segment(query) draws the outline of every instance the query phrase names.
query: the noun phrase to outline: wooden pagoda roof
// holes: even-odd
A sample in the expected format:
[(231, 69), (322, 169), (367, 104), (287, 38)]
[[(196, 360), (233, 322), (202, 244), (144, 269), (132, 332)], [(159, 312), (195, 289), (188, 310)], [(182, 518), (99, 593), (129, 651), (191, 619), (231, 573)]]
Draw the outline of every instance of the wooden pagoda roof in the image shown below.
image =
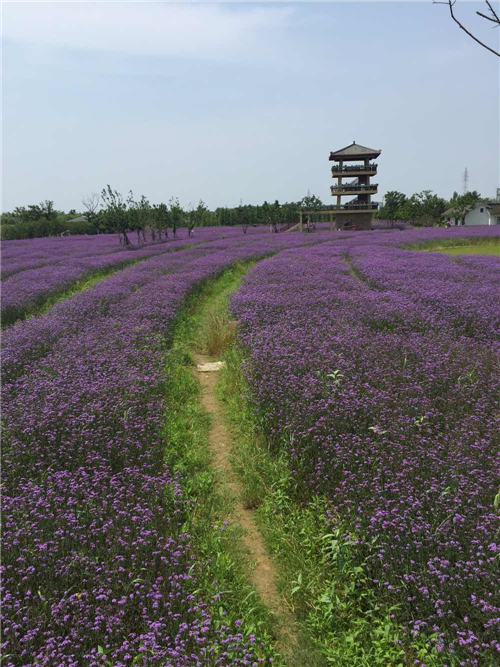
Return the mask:
[(370, 148), (360, 145), (353, 141), (350, 145), (336, 151), (331, 152), (329, 160), (351, 160), (370, 159), (378, 157), (382, 151), (380, 150)]

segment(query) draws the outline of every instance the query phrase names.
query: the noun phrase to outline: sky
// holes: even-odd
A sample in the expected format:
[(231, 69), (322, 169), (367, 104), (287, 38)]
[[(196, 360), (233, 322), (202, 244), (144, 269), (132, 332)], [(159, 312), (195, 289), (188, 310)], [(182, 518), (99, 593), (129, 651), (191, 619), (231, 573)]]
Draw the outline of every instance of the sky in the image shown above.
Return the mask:
[[(156, 204), (176, 195), (184, 206), (202, 199), (210, 208), (268, 201), (299, 201), (309, 190), (327, 203), (332, 202), (329, 153), (354, 142), (383, 151), (378, 161), (379, 197), (391, 189), (411, 194), (428, 188), (446, 199), (463, 188), (462, 176), (467, 166), (470, 189), (492, 198), (499, 186), (499, 59), (476, 44), (452, 22), (447, 7), (424, 0), (412, 2), (351, 2), (182, 2), (3, 2), (2, 155), (2, 211), (48, 199), (60, 210), (82, 210), (81, 198), (108, 185), (125, 194), (130, 190)], [(497, 51), (500, 32), (475, 15), (485, 3), (457, 1), (456, 13)]]

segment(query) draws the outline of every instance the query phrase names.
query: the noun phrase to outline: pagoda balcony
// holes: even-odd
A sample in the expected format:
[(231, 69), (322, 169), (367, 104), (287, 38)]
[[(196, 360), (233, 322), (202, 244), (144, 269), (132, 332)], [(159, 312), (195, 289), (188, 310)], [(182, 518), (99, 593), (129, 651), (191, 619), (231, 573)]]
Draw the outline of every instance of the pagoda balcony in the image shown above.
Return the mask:
[(377, 194), (378, 184), (368, 184), (352, 185), (346, 184), (339, 186), (332, 186), (330, 187), (332, 195), (335, 194)]
[(347, 211), (354, 213), (357, 212), (368, 212), (378, 210), (379, 204), (375, 202), (365, 203), (361, 203), (350, 203), (338, 205), (332, 205), (330, 208), (338, 212)]
[(341, 175), (352, 175), (356, 176), (363, 175), (374, 175), (377, 173), (377, 169), (378, 165), (374, 163), (367, 165), (335, 165), (331, 167), (331, 172), (333, 177)]

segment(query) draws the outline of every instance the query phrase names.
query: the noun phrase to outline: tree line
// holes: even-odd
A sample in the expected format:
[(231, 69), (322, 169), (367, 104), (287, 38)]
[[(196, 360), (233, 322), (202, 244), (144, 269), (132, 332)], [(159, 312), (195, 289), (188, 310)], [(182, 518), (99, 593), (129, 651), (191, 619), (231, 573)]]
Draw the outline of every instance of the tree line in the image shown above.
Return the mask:
[(18, 239), (71, 234), (117, 233), (121, 243), (127, 246), (143, 243), (150, 240), (154, 242), (176, 238), (181, 228), (186, 229), (188, 237), (193, 236), (195, 227), (208, 226), (239, 226), (245, 234), (250, 226), (268, 225), (275, 233), (298, 222), (300, 209), (306, 207), (319, 209), (322, 205), (321, 200), (310, 193), (298, 202), (279, 203), (278, 199), (273, 203), (265, 202), (261, 205), (240, 204), (236, 207), (220, 207), (210, 211), (202, 200), (183, 209), (177, 197), (171, 197), (167, 203), (151, 204), (144, 195), (136, 198), (131, 190), (125, 196), (108, 185), (99, 194), (92, 194), (82, 198), (83, 211), (77, 213), (74, 209), (68, 213), (55, 210), (53, 201), (47, 200), (38, 204), (17, 208), (2, 215), (2, 239)]
[[(124, 245), (142, 244), (148, 240), (155, 242), (177, 237), (180, 229), (185, 229), (189, 237), (193, 235), (195, 227), (208, 226), (239, 226), (245, 234), (250, 226), (266, 225), (274, 232), (288, 228), (298, 222), (300, 211), (306, 209), (314, 216), (314, 212), (327, 208), (316, 195), (309, 193), (299, 201), (280, 204), (277, 200), (273, 203), (265, 202), (261, 205), (240, 204), (236, 207), (219, 207), (211, 211), (202, 200), (183, 209), (177, 197), (171, 197), (167, 203), (151, 204), (143, 194), (137, 199), (131, 191), (125, 196), (108, 185), (100, 192), (82, 198), (83, 211), (72, 210), (67, 213), (55, 209), (53, 201), (48, 200), (24, 207), (19, 207), (2, 215), (2, 240), (74, 234), (116, 233)], [(456, 191), (450, 200), (446, 200), (428, 190), (408, 196), (398, 191), (388, 191), (379, 210), (374, 214), (375, 219), (391, 222), (402, 221), (418, 226), (433, 226), (442, 222), (444, 211), (453, 207), (455, 217), (464, 219), (469, 208), (481, 199), (477, 190), (460, 196)]]
[(475, 191), (460, 195), (455, 191), (450, 200), (446, 200), (435, 194), (429, 189), (409, 196), (397, 191), (390, 191), (386, 193), (382, 205), (377, 212), (374, 217), (379, 220), (408, 222), (416, 226), (434, 226), (441, 223), (446, 210), (452, 208), (455, 216), (463, 221), (470, 207), (474, 206), (481, 198), (479, 192)]

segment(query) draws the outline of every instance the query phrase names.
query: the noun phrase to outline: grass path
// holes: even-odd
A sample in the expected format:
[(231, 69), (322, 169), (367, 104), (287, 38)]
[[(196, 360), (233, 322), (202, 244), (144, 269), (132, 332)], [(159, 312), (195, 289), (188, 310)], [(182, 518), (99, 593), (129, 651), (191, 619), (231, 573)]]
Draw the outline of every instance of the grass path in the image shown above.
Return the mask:
[[(326, 667), (327, 663), (343, 667), (404, 667), (415, 664), (416, 657), (429, 667), (440, 667), (443, 663), (422, 640), (407, 641), (393, 620), (392, 610), (382, 606), (363, 568), (354, 562), (344, 536), (345, 530), (329, 519), (327, 500), (315, 495), (306, 502), (296, 498), (287, 456), (287, 433), (279, 449), (270, 450), (258, 416), (254, 411), (244, 373), (246, 352), (235, 340), (236, 326), (229, 313), (228, 301), (251, 267), (251, 263), (237, 264), (217, 278), (204, 284), (188, 301), (177, 321), (167, 361), (166, 461), (169, 469), (182, 475), (184, 489), (191, 500), (183, 529), (193, 537), (198, 585), (205, 599), (217, 596), (220, 601), (220, 619), (229, 627), (236, 625), (244, 637), (256, 637), (257, 657), (281, 667)], [(222, 360), (226, 363), (218, 372), (203, 372), (198, 365)]]
[(304, 658), (302, 636), (290, 605), (277, 587), (278, 573), (260, 529), (258, 518), (258, 504), (253, 502), (236, 465), (239, 441), (228, 414), (221, 387), (224, 381), (222, 372), (200, 372), (197, 365), (220, 360), (231, 354), (235, 335), (235, 324), (228, 314), (228, 297), (237, 289), (254, 262), (237, 263), (217, 278), (206, 283), (190, 298), (177, 319), (173, 333), (172, 345), (166, 356), (167, 384), (166, 388), (165, 455), (168, 468), (182, 475), (184, 488), (194, 502), (188, 504), (184, 530), (192, 536), (197, 559), (196, 575), (206, 600), (218, 596), (220, 600), (220, 622), (229, 626), (236, 623), (244, 636), (255, 635), (258, 656), (280, 667), (307, 667), (316, 663)]
[[(235, 342), (236, 324), (229, 314), (228, 301), (251, 267), (251, 263), (236, 264), (218, 278), (204, 284), (189, 300), (175, 324), (172, 347), (167, 354), (167, 376), (166, 461), (169, 469), (182, 475), (184, 487), (192, 501), (183, 530), (193, 536), (199, 586), (206, 600), (219, 595), (221, 620), (229, 626), (236, 623), (244, 637), (254, 635), (262, 651), (258, 656), (280, 667), (326, 667), (327, 663), (345, 667), (401, 667), (414, 663), (406, 659), (398, 641), (398, 628), (392, 624), (389, 610), (382, 608), (359, 568), (355, 566), (342, 542), (342, 528), (329, 525), (326, 500), (315, 496), (306, 503), (293, 499), (293, 482), (286, 455), (286, 442), (281, 452), (270, 452), (251, 405), (243, 372), (245, 353)], [(218, 372), (202, 372), (198, 365), (222, 360), (226, 363)], [(429, 667), (436, 667), (436, 662), (428, 661)]]
[(203, 408), (211, 418), (208, 441), (217, 475), (220, 493), (224, 496), (234, 498), (229, 518), (242, 529), (242, 540), (248, 554), (248, 558), (253, 567), (248, 574), (260, 598), (272, 613), (275, 619), (280, 653), (286, 654), (293, 650), (296, 640), (295, 619), (286, 607), (276, 587), (277, 573), (275, 565), (268, 553), (261, 533), (256, 522), (255, 510), (245, 504), (243, 486), (238, 479), (232, 466), (230, 454), (234, 447), (231, 434), (226, 425), (223, 409), (217, 397), (216, 389), (217, 383), (217, 372), (205, 372), (198, 370), (200, 365), (207, 363), (218, 361), (218, 357), (207, 354), (194, 353), (193, 358), (197, 365), (194, 373), (201, 387), (201, 400)]

